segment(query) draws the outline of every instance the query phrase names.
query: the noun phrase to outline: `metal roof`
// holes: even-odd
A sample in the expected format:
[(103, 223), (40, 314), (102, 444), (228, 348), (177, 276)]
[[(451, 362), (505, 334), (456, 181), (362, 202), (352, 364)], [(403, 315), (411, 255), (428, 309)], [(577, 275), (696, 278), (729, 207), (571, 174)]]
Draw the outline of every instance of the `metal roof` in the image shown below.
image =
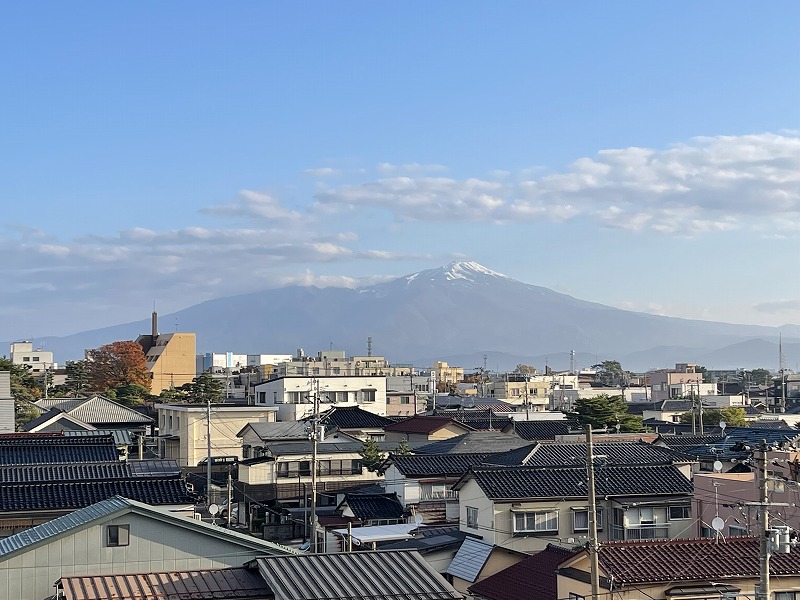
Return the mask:
[(350, 553), (316, 554), (297, 556), (275, 556), (257, 559), (260, 574), (271, 589), (276, 600), (363, 600), (439, 600), (462, 599), (461, 595), (415, 551), (366, 551)]
[(78, 576), (62, 577), (57, 584), (63, 594), (64, 600), (168, 600), (190, 598), (194, 600), (257, 599), (271, 598), (271, 592), (259, 575), (245, 568), (237, 568), (113, 575)]
[(183, 528), (198, 531), (216, 537), (220, 537), (235, 543), (241, 543), (251, 548), (257, 548), (267, 552), (278, 552), (288, 554), (298, 554), (295, 550), (278, 544), (196, 520), (176, 515), (166, 510), (140, 502), (119, 496), (115, 496), (62, 516), (6, 538), (0, 539), (0, 561), (4, 560), (7, 555), (18, 551), (27, 550), (42, 543), (46, 543), (52, 539), (89, 526), (95, 522), (112, 518), (122, 513), (133, 512), (158, 519)]
[(489, 557), (494, 547), (494, 546), (480, 541), (473, 538), (467, 537), (464, 541), (456, 554), (447, 570), (448, 574), (469, 582), (475, 582)]
[(94, 395), (88, 398), (68, 399), (43, 399), (36, 402), (36, 406), (44, 410), (57, 408), (82, 421), (91, 425), (118, 423), (147, 425), (153, 423), (153, 419), (139, 412), (108, 399), (98, 395)]
[(63, 432), (64, 436), (71, 437), (80, 437), (103, 436), (111, 435), (113, 437), (114, 441), (117, 446), (129, 446), (133, 444), (133, 440), (130, 431), (122, 429), (94, 429), (90, 430), (64, 430)]

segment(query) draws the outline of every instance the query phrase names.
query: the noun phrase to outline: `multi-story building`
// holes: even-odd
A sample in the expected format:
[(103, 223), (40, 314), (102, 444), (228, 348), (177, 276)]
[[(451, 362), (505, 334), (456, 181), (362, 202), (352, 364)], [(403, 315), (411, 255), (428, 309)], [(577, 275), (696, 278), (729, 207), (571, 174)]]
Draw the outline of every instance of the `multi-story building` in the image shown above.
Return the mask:
[(178, 333), (158, 334), (157, 312), (152, 312), (152, 329), (150, 335), (140, 335), (136, 341), (143, 349), (151, 379), (150, 394), (157, 395), (165, 389), (177, 387), (190, 382), (196, 377), (196, 333)]
[[(194, 466), (208, 455), (209, 442), (208, 435), (207, 406), (200, 404), (155, 404), (158, 415), (159, 437), (159, 452), (162, 458), (175, 459), (182, 466)], [(210, 444), (212, 456), (235, 456), (242, 459), (242, 445), (237, 433), (248, 423), (275, 421), (275, 410), (264, 406), (242, 406), (223, 404), (216, 404), (211, 406)]]
[(57, 364), (53, 362), (53, 353), (40, 348), (34, 349), (32, 341), (19, 341), (10, 344), (10, 359), (13, 364), (27, 366), (34, 375), (41, 375), (46, 371), (52, 372), (57, 368)]
[(653, 402), (684, 397), (716, 394), (716, 384), (703, 384), (703, 372), (697, 371), (695, 363), (677, 363), (674, 369), (659, 369), (648, 372), (647, 377), (650, 383), (651, 392), (650, 397)]
[(359, 406), (363, 409), (375, 414), (385, 416), (387, 408), (386, 395), (386, 377), (374, 375), (358, 376), (343, 375), (314, 377), (306, 376), (284, 376), (269, 380), (254, 387), (255, 406), (276, 407), (279, 421), (295, 421), (311, 415), (313, 411), (314, 397), (318, 396), (321, 410), (325, 410), (333, 406)]

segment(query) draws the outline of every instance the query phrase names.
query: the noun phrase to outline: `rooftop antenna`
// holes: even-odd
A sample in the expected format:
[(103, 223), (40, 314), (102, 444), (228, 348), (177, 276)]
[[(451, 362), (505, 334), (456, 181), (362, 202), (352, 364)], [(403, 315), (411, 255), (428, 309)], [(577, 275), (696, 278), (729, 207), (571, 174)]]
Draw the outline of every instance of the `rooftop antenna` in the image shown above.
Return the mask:
[(367, 355), (368, 357), (372, 357), (372, 337), (368, 335), (367, 342)]

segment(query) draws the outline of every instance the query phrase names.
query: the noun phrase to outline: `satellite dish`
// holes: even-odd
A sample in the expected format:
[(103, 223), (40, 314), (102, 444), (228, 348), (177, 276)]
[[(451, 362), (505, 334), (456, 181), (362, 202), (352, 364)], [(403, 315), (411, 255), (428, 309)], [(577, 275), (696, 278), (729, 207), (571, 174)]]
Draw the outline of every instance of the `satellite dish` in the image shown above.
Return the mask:
[(713, 463), (713, 470), (716, 474), (721, 472), (723, 468), (723, 464), (721, 461), (717, 460)]
[(711, 524), (713, 529), (718, 532), (722, 531), (724, 529), (725, 521), (721, 518), (717, 516), (712, 520)]
[(424, 522), (424, 516), (418, 513), (414, 515), (414, 520), (415, 524), (419, 526), (420, 525)]
[(720, 429), (724, 432), (725, 428), (726, 428), (727, 424), (725, 421), (720, 421), (719, 424)]
[(208, 511), (211, 515), (213, 517), (217, 515), (220, 511), (220, 509), (218, 505), (214, 503), (213, 503), (208, 506)]

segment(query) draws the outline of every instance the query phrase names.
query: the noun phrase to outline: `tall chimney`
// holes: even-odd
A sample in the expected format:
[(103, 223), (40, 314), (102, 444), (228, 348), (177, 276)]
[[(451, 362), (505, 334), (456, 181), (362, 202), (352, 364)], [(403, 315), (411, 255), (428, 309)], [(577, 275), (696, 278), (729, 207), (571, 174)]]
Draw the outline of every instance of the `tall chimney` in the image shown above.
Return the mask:
[(151, 333), (153, 340), (154, 344), (156, 339), (158, 335), (158, 321), (157, 312), (153, 310), (152, 315), (152, 329)]

